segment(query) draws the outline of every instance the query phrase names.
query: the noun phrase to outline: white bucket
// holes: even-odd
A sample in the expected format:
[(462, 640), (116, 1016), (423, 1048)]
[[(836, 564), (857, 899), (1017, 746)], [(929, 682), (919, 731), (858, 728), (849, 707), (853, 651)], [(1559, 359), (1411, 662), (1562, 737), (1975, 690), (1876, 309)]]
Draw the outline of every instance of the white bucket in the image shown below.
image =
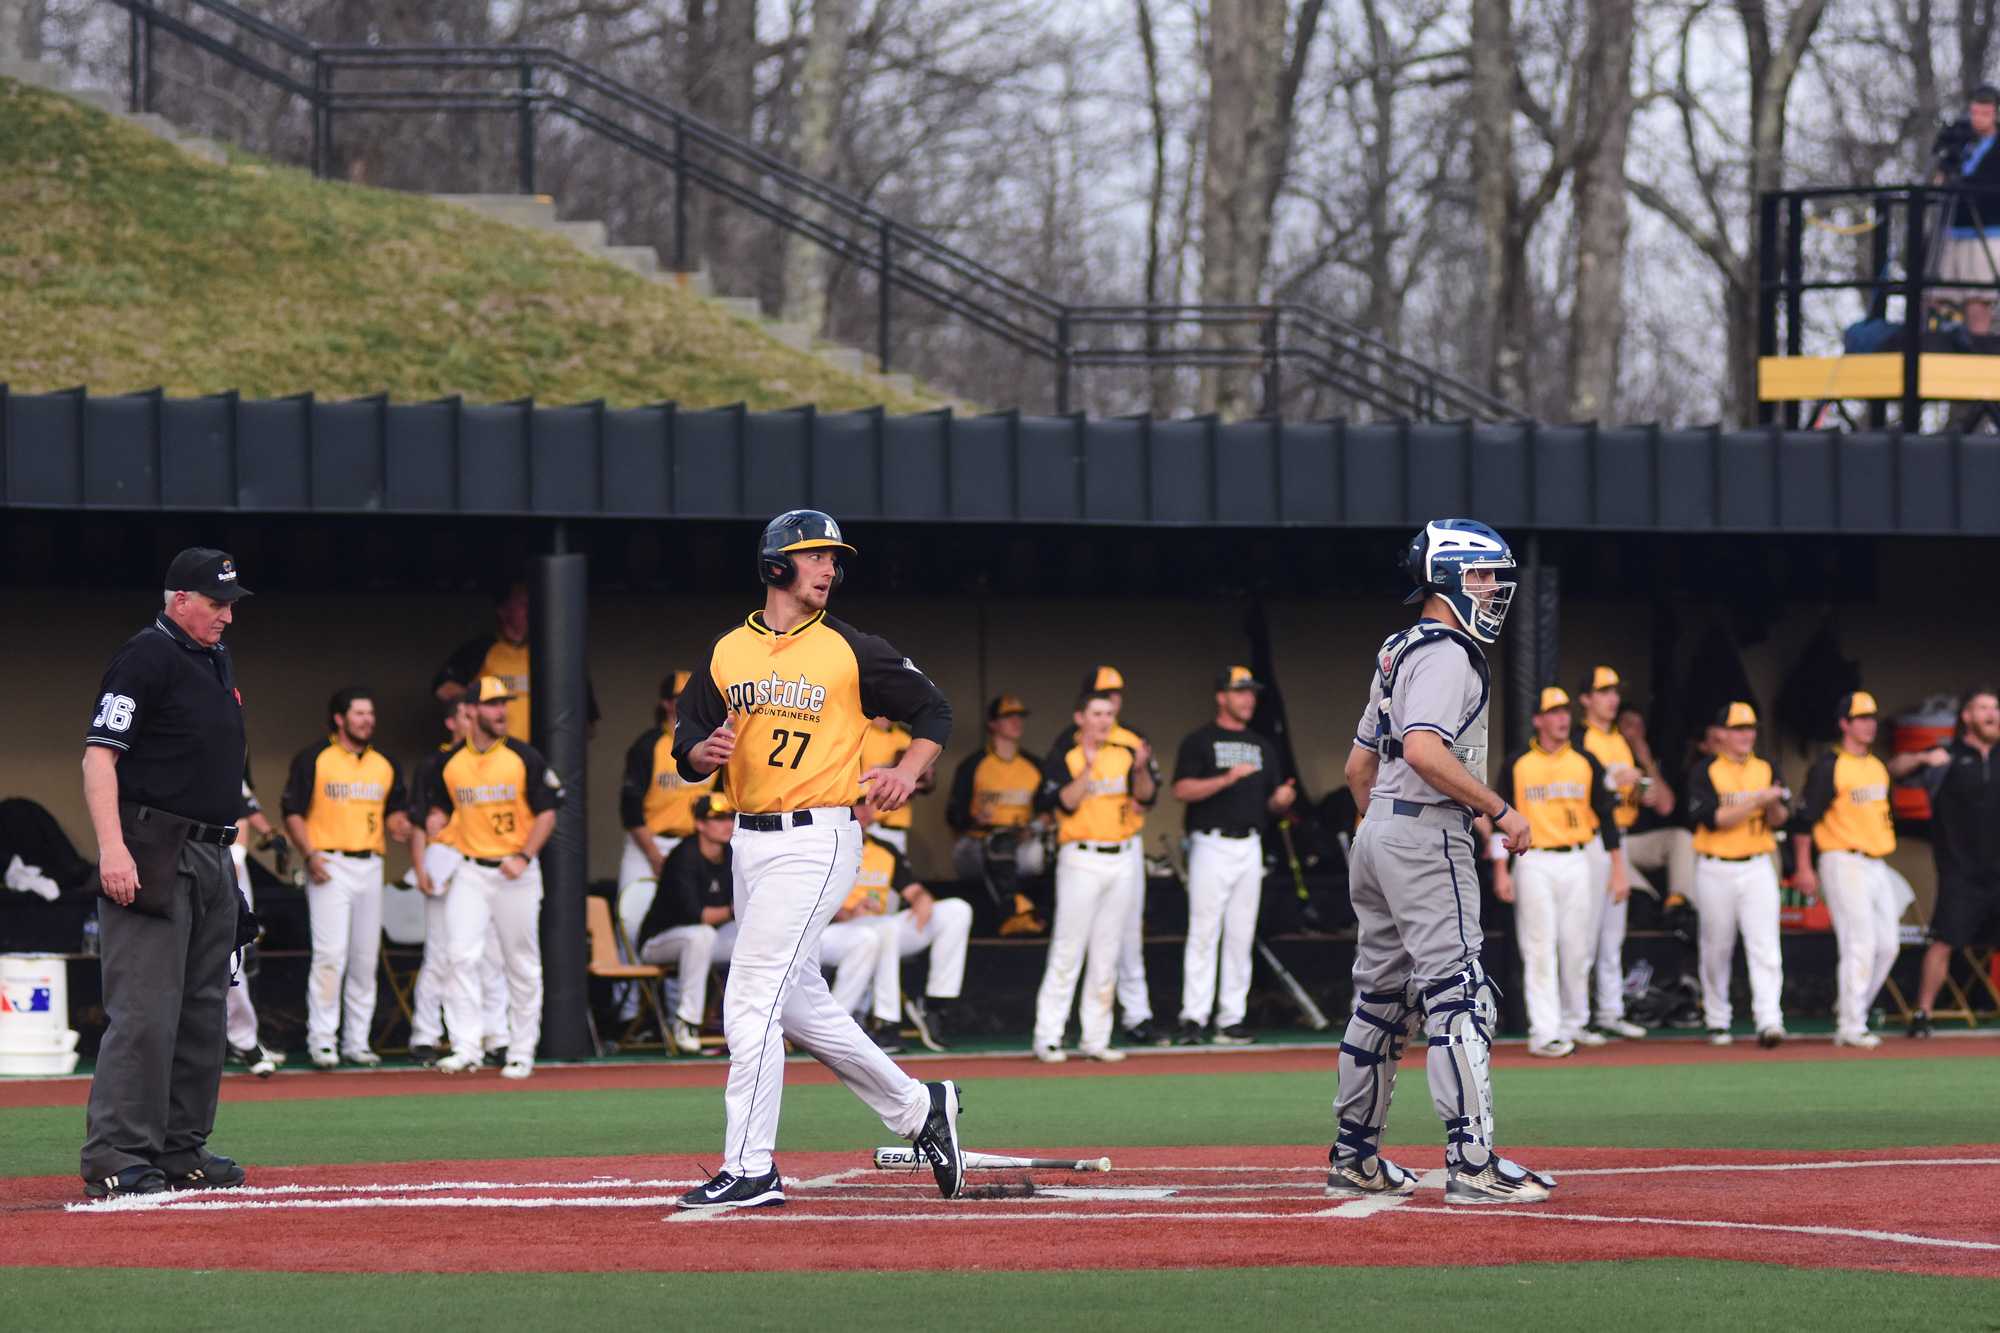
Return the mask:
[(78, 1059), (75, 1050), (79, 1035), (68, 1026), (66, 959), (54, 954), (0, 954), (0, 1075), (57, 1075), (73, 1073)]

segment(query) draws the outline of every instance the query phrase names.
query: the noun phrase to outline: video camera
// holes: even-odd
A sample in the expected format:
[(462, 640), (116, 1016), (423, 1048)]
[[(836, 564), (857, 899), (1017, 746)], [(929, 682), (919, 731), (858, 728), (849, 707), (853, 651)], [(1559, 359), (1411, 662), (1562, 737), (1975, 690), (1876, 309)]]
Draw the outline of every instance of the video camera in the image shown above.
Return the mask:
[(1975, 132), (1969, 119), (1962, 117), (1940, 127), (1932, 143), (1931, 154), (1937, 167), (1948, 176), (1954, 177), (1961, 174), (1965, 150), (1974, 140)]

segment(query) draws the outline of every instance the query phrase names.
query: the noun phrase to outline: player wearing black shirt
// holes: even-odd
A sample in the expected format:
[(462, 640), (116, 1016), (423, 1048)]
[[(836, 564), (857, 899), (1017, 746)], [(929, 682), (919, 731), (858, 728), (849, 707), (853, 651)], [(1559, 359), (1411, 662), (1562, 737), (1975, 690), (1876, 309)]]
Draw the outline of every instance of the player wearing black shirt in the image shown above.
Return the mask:
[[(1280, 780), (1280, 755), (1273, 742), (1248, 728), (1262, 686), (1246, 666), (1229, 666), (1217, 675), (1215, 720), (1184, 738), (1176, 760), (1173, 793), (1186, 807), (1190, 917), (1185, 947), (1183, 995), (1177, 1043), (1200, 1042), (1212, 1014), (1216, 1020), (1215, 1045), (1243, 1045), (1255, 1040), (1244, 1023), (1263, 873), (1261, 833), (1268, 816), (1288, 811), (1297, 796), (1293, 779)], [(1217, 986), (1219, 944), (1220, 994)]]
[(236, 838), (246, 758), (242, 700), (222, 638), (244, 589), (232, 558), (220, 551), (194, 547), (177, 555), (167, 571), (163, 612), (115, 653), (103, 677), (85, 739), (84, 790), (100, 851), (102, 1000), (108, 1023), (91, 1088), (81, 1171), (89, 1197), (101, 1197), (243, 1184), (243, 1168), (208, 1151), (225, 1053), (225, 1003), (241, 905), (229, 848)]
[(642, 921), (635, 941), (641, 963), (678, 968), (679, 998), (669, 1037), (677, 1049), (687, 1053), (700, 1054), (699, 1033), (705, 1013), (709, 976), (715, 957), (719, 929), (733, 921), (731, 841), (735, 810), (721, 793), (709, 793), (697, 798), (693, 804), (694, 836), (680, 841), (662, 862), (655, 895)]

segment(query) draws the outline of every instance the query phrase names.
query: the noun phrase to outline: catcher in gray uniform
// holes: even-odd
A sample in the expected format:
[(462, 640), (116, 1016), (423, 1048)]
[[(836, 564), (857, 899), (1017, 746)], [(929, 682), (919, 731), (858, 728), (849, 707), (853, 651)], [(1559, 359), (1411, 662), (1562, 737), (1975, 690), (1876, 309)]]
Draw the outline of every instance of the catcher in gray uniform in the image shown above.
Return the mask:
[(1423, 602), (1421, 619), (1384, 642), (1344, 774), (1363, 818), (1350, 855), (1350, 890), (1358, 925), (1354, 1011), (1340, 1047), (1336, 1141), (1330, 1151), (1329, 1193), (1354, 1196), (1406, 1194), (1416, 1189), (1416, 1177), (1379, 1155), (1398, 1063), (1419, 1023), (1428, 1040), (1427, 1073), (1436, 1109), (1446, 1129), (1447, 1202), (1473, 1205), (1546, 1201), (1555, 1181), (1500, 1156), (1494, 1148), (1488, 1049), (1497, 1017), (1497, 990), (1481, 966), (1480, 897), (1474, 857), (1473, 817), (1488, 815), (1513, 852), (1528, 846), (1529, 824), (1485, 782), (1490, 677), (1482, 645), (1496, 641), (1514, 592), (1512, 551), (1494, 530), (1468, 519), (1433, 520), (1410, 541), (1405, 562), (1416, 587), (1407, 602)]

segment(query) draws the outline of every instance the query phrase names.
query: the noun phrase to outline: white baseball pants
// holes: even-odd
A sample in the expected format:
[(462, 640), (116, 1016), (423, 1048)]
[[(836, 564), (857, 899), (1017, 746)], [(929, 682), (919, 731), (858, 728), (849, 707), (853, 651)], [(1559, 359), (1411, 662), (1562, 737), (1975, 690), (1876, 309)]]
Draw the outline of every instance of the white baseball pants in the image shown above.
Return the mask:
[(1144, 911), (1146, 883), (1142, 840), (1136, 836), (1128, 840), (1128, 852), (1121, 863), (1127, 879), (1117, 957), (1116, 998), (1123, 1024), (1129, 1028), (1150, 1021), (1152, 1013), (1143, 952)]
[(1840, 1036), (1859, 1036), (1868, 1032), (1868, 1009), (1886, 981), (1900, 949), (1900, 923), (1905, 907), (1914, 898), (1908, 884), (1881, 859), (1854, 852), (1826, 851), (1817, 858), (1820, 893), (1830, 911), (1838, 944), (1836, 1030)]
[(1641, 833), (1627, 833), (1622, 840), (1629, 871), (1650, 872), (1648, 882), (1657, 888), (1663, 875), (1668, 892), (1692, 902), (1695, 890), (1695, 857), (1692, 834), (1688, 829), (1670, 826), (1652, 829)]
[(828, 1067), (901, 1138), (914, 1138), (928, 1119), (930, 1103), (925, 1086), (899, 1069), (834, 999), (821, 972), (820, 938), (854, 882), (860, 862), (861, 832), (846, 807), (811, 810), (812, 823), (768, 832), (739, 828), (733, 839), (734, 905), (738, 928), (732, 948), (724, 1006), (730, 1061), (722, 1170), (751, 1178), (770, 1172), (780, 1115), (786, 1038)]
[[(1585, 854), (1590, 861), (1593, 887), (1599, 918), (1595, 947), (1594, 980), (1596, 1014), (1600, 1020), (1621, 1020), (1625, 1017), (1623, 950), (1627, 930), (1629, 901), (1612, 901), (1609, 890), (1611, 860), (1600, 836), (1588, 843)], [(1628, 849), (1626, 870), (1628, 890), (1651, 884), (1634, 866)]]
[(453, 876), (445, 896), (450, 978), (446, 995), (446, 1018), (455, 1050), (479, 1050), (501, 1033), (488, 1027), (492, 1016), (482, 1012), (480, 962), (487, 951), (489, 928), (497, 938), (499, 958), (505, 974), (508, 1009), (505, 1031), (508, 1058), (533, 1060), (539, 1040), (544, 996), (538, 925), (543, 888), (540, 864), (532, 861), (518, 879), (508, 880), (497, 867), (486, 867), (468, 858)]
[(868, 1009), (882, 942), (873, 917), (828, 923), (821, 935), (819, 945), (821, 967), (834, 969), (829, 991), (834, 1001), (846, 1014), (859, 1015)]
[(312, 948), (308, 987), (307, 1048), (333, 1050), (344, 1020), (343, 1055), (368, 1051), (377, 994), (377, 970), (382, 932), (383, 862), (379, 854), (359, 859), (330, 853), (322, 859), (330, 878), (323, 885), (307, 881), (306, 892)]
[(1783, 1026), (1781, 1006), (1782, 960), (1779, 931), (1779, 884), (1774, 864), (1769, 854), (1738, 862), (1703, 856), (1697, 858), (1694, 900), (1699, 917), (1699, 968), (1705, 1023), (1710, 1030), (1729, 1030), (1733, 1016), (1730, 987), (1737, 936), (1742, 938), (1750, 984), (1753, 1021), (1759, 1031)]
[[(1195, 832), (1189, 839), (1187, 882), (1190, 915), (1184, 953), (1184, 981), (1180, 1020), (1206, 1027), (1211, 1017), (1223, 1028), (1242, 1023), (1246, 1015), (1256, 926), (1260, 909), (1263, 872), (1262, 841), (1257, 835), (1231, 839), (1214, 832)], [(1220, 954), (1220, 989), (1218, 994), (1218, 945)]]
[[(654, 873), (650, 863), (638, 846), (633, 843), (629, 834), (625, 838), (618, 873), (618, 891), (621, 896), (633, 881), (644, 878), (654, 878)], [(654, 845), (663, 857), (671, 853), (680, 843), (680, 837), (655, 834), (653, 838)], [(628, 929), (635, 929), (637, 923), (633, 922)]]
[(1129, 839), (1113, 853), (1091, 850), (1101, 844), (1064, 843), (1057, 855), (1055, 914), (1044, 977), (1038, 992), (1033, 1040), (1037, 1047), (1060, 1047), (1081, 970), (1083, 989), (1078, 1007), (1083, 1049), (1102, 1050), (1110, 1045), (1114, 993), (1118, 980), (1120, 953), (1134, 892), (1131, 864), (1136, 857), (1137, 839)]
[(974, 917), (972, 905), (960, 898), (936, 899), (928, 922), (919, 928), (913, 911), (906, 910), (884, 917), (867, 918), (877, 934), (880, 944), (874, 973), (873, 1016), (881, 1022), (897, 1023), (901, 1016), (901, 962), (929, 949), (931, 962), (924, 992), (929, 998), (954, 999), (961, 994), (969, 939)]
[[(250, 976), (237, 976), (234, 984), (227, 988), (225, 1008), (226, 1039), (229, 1045), (237, 1049), (251, 1049), (260, 1046), (258, 1022), (250, 992)], [(229, 848), (239, 888), (246, 902), (255, 909), (250, 880), (247, 870), (247, 849), (239, 842)]]
[[(411, 1046), (439, 1046), (445, 1036), (445, 1016), (451, 976), (449, 924), (447, 910), (448, 895), (425, 895), (423, 903), (425, 926), (423, 957), (412, 993)], [(489, 922), (479, 970), (481, 994), (482, 1033), (502, 1034), (506, 1033), (507, 987), (495, 930)], [(461, 1049), (478, 1049), (478, 1043)]]
[(639, 961), (646, 964), (675, 967), (678, 984), (676, 1016), (683, 1022), (699, 1030), (705, 1015), (708, 983), (715, 950), (717, 928), (703, 924), (695, 923), (670, 928), (651, 937), (640, 946)]
[(1523, 963), (1523, 991), (1531, 1045), (1571, 1038), (1588, 1024), (1589, 1013), (1589, 980), (1598, 923), (1593, 908), (1595, 881), (1587, 851), (1565, 852), (1531, 849), (1518, 857), (1513, 877), (1515, 888), (1515, 932)]

